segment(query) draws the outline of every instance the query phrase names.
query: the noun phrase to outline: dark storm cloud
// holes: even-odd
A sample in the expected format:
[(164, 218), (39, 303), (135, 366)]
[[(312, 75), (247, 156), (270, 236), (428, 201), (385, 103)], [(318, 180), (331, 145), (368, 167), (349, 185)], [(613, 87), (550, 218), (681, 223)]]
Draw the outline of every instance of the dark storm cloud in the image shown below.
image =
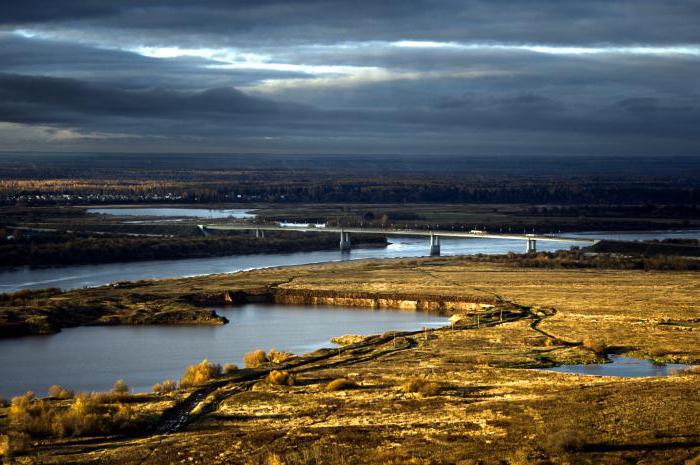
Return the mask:
[(129, 91), (104, 87), (75, 80), (0, 74), (0, 120), (18, 123), (48, 123), (69, 126), (79, 125), (94, 130), (108, 130), (141, 127), (138, 132), (169, 136), (182, 135), (182, 122), (197, 122), (195, 126), (187, 125), (187, 133), (199, 136), (225, 136), (237, 133), (242, 128), (255, 128), (255, 133), (286, 135), (334, 133), (342, 127), (342, 133), (349, 136), (399, 134), (405, 131), (435, 131), (458, 132), (465, 129), (506, 130), (525, 130), (546, 133), (634, 134), (643, 132), (658, 137), (692, 136), (700, 120), (700, 106), (697, 99), (682, 106), (665, 106), (653, 98), (627, 99), (583, 110), (542, 95), (522, 95), (504, 99), (464, 98), (440, 102), (431, 107), (412, 110), (346, 110), (324, 111), (304, 105), (277, 102), (248, 96), (232, 88), (222, 88), (193, 93), (177, 92), (155, 89), (144, 91)]
[[(273, 117), (280, 114), (305, 111), (306, 107), (296, 104), (285, 104), (248, 96), (230, 87), (209, 89), (203, 92), (187, 93), (156, 89), (131, 91), (91, 84), (71, 79), (0, 74), (0, 120), (16, 122), (36, 121), (61, 122), (63, 117), (66, 121), (75, 121), (80, 115), (103, 117), (116, 116), (136, 118), (160, 118), (211, 119), (224, 118), (231, 120), (242, 118)], [(14, 114), (16, 119), (8, 119)], [(24, 121), (21, 115), (27, 115)]]
[(352, 2), (336, 0), (301, 0), (293, 2), (278, 0), (234, 1), (202, 0), (166, 1), (153, 0), (109, 2), (94, 0), (30, 0), (3, 2), (0, 20), (8, 26), (43, 23), (66, 24), (143, 31), (147, 35), (177, 33), (202, 38), (210, 34), (238, 40), (248, 39), (260, 42), (316, 42), (380, 39), (384, 40), (405, 39), (570, 43), (692, 43), (700, 41), (700, 31), (696, 20), (700, 14), (700, 4), (694, 0), (675, 0), (664, 2), (656, 0), (574, 0), (449, 0), (445, 1), (411, 0), (357, 0)]
[(123, 88), (144, 88), (161, 87), (181, 89), (199, 89), (228, 86), (239, 86), (269, 78), (302, 78), (305, 74), (270, 70), (238, 70), (234, 71), (211, 69), (206, 66), (220, 63), (215, 60), (193, 57), (163, 59), (148, 57), (129, 51), (100, 48), (83, 44), (24, 37), (7, 33), (0, 33), (0, 71), (8, 73), (78, 78), (104, 83)]
[(114, 2), (79, 0), (3, 1), (0, 10), (0, 94), (0, 151), (17, 135), (39, 130), (77, 141), (84, 134), (106, 151), (114, 147), (110, 135), (122, 137), (120, 148), (158, 139), (163, 150), (180, 147), (187, 140), (196, 140), (201, 151), (218, 148), (290, 151), (421, 151), (475, 153), (561, 153), (594, 151), (648, 153), (664, 150), (697, 154), (700, 149), (700, 27), (700, 3), (694, 0), (547, 1), (543, 0), (386, 0), (217, 1), (127, 0)]

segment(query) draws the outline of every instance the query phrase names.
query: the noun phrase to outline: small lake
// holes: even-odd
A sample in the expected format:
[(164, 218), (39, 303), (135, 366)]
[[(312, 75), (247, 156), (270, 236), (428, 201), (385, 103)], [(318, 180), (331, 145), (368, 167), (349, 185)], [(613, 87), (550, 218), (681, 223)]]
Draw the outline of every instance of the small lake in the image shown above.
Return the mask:
[(616, 355), (609, 355), (610, 363), (596, 364), (565, 365), (544, 369), (547, 371), (552, 371), (562, 373), (601, 376), (624, 377), (632, 378), (643, 377), (653, 377), (668, 376), (673, 374), (680, 369), (686, 369), (691, 367), (691, 365), (676, 364), (657, 364), (649, 360), (635, 358)]
[(256, 216), (252, 211), (244, 209), (214, 209), (196, 208), (156, 207), (150, 208), (146, 207), (142, 208), (120, 207), (111, 207), (107, 208), (88, 208), (86, 212), (92, 214), (101, 214), (117, 216), (161, 217), (178, 218), (178, 217), (218, 219), (225, 218), (233, 218), (242, 219), (253, 218)]
[(231, 362), (243, 367), (242, 358), (245, 353), (257, 349), (267, 350), (271, 348), (298, 353), (306, 353), (322, 347), (334, 347), (329, 338), (346, 334), (376, 334), (391, 330), (406, 331), (449, 324), (447, 318), (420, 312), (320, 306), (294, 306), (250, 304), (245, 306), (217, 308), (217, 312), (230, 320), (229, 324), (221, 326), (123, 326), (70, 328), (53, 335), (0, 340), (0, 396), (11, 397), (32, 389), (37, 395), (44, 395), (51, 384), (59, 384), (77, 391), (109, 390), (116, 379), (122, 378), (137, 392), (149, 391), (154, 383), (167, 379), (178, 379), (186, 367), (205, 358), (221, 364)]

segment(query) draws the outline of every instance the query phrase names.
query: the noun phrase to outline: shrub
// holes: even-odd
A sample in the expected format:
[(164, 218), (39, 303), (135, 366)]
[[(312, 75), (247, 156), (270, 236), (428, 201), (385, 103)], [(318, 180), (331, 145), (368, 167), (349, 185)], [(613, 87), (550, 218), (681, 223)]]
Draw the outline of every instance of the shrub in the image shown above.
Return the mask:
[(50, 397), (58, 399), (69, 399), (74, 396), (74, 392), (59, 385), (53, 385), (48, 389), (48, 393)]
[(176, 390), (178, 386), (177, 382), (173, 380), (165, 380), (165, 381), (153, 385), (152, 389), (154, 393), (163, 394), (171, 392)]
[(257, 368), (261, 366), (269, 361), (265, 351), (261, 350), (257, 350), (252, 352), (246, 353), (244, 357), (245, 368)]
[(112, 388), (112, 392), (116, 394), (125, 395), (129, 393), (130, 392), (130, 388), (126, 382), (122, 379), (116, 380)]
[(344, 378), (339, 378), (332, 381), (326, 385), (325, 390), (331, 392), (353, 389), (357, 388), (359, 386), (354, 381)]
[(594, 353), (598, 356), (603, 356), (607, 353), (608, 348), (604, 340), (599, 339), (595, 339), (587, 337), (583, 340), (582, 345), (585, 349), (589, 350)]
[(564, 452), (568, 453), (580, 451), (584, 448), (585, 443), (577, 430), (573, 429), (564, 429), (555, 431), (548, 435), (544, 442), (545, 448), (552, 453), (557, 454)]
[(523, 338), (523, 342), (525, 345), (537, 347), (540, 346), (544, 346), (546, 343), (547, 337), (543, 336), (531, 336)]
[(481, 354), (472, 354), (464, 356), (461, 360), (465, 363), (474, 365), (487, 366), (489, 365), (489, 359), (487, 355)]
[(52, 429), (53, 435), (58, 437), (126, 433), (141, 432), (150, 418), (137, 413), (130, 405), (119, 402), (115, 404), (102, 403), (103, 396), (92, 394), (78, 394), (73, 403), (67, 410), (55, 415)]
[(27, 434), (16, 432), (8, 432), (8, 433), (0, 436), (0, 457), (6, 457), (8, 459), (17, 453), (26, 450), (30, 438)]
[(213, 363), (206, 359), (204, 359), (199, 363), (188, 367), (180, 380), (180, 385), (184, 387), (202, 384), (215, 378), (221, 375), (222, 369), (220, 365)]
[(101, 409), (101, 397), (84, 393), (76, 396), (74, 401), (68, 409), (54, 419), (52, 426), (52, 434), (58, 437), (75, 436), (90, 434), (99, 434), (108, 431), (108, 423), (109, 418), (102, 414)]
[(44, 400), (36, 400), (33, 393), (30, 391), (24, 395), (16, 397), (12, 399), (8, 416), (12, 427), (16, 431), (34, 436), (45, 436), (51, 433), (52, 413), (49, 408), (48, 403)]
[(414, 378), (405, 382), (402, 386), (402, 390), (407, 393), (418, 393), (424, 396), (431, 396), (438, 395), (442, 391), (442, 387), (438, 383), (432, 382), (422, 378)]
[(687, 368), (683, 368), (676, 371), (675, 374), (679, 376), (692, 375), (700, 375), (700, 365), (696, 365), (698, 366), (692, 366)]
[(225, 374), (230, 374), (235, 372), (239, 370), (238, 366), (232, 363), (226, 363), (223, 368), (224, 375)]
[(10, 410), (10, 425), (15, 432), (27, 434), (33, 436), (50, 436), (59, 437), (122, 433), (142, 430), (149, 418), (145, 416), (136, 414), (130, 406), (122, 403), (111, 404), (115, 397), (113, 393), (102, 394), (98, 393), (89, 394), (83, 393), (75, 396), (74, 400), (68, 408), (58, 407), (52, 407), (46, 400), (35, 400), (33, 396), (27, 395), (14, 398)]
[(5, 435), (0, 435), (0, 457), (3, 456), (9, 456), (10, 454), (10, 440), (9, 436)]
[(4, 398), (0, 397), (0, 408), (3, 408), (8, 406), (9, 404), (9, 402)]
[(287, 371), (272, 370), (268, 375), (267, 378), (268, 383), (276, 385), (282, 385), (291, 386), (295, 385), (296, 381), (295, 376)]
[(283, 363), (293, 357), (293, 354), (286, 352), (276, 350), (273, 348), (268, 351), (267, 356), (267, 360), (275, 364), (279, 364)]
[(331, 338), (330, 341), (331, 342), (338, 345), (343, 346), (359, 343), (364, 341), (368, 337), (361, 335), (354, 335), (348, 334), (340, 336)]

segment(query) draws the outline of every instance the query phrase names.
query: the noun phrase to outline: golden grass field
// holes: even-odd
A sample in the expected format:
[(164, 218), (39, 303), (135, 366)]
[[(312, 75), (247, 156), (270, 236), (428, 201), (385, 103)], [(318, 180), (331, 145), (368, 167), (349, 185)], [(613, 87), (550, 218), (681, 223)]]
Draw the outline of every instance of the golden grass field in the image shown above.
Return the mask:
[[(137, 411), (158, 413), (199, 392), (201, 396), (187, 409), (190, 421), (185, 427), (164, 435), (155, 431), (139, 435), (31, 439), (13, 459), (19, 463), (144, 464), (422, 464), (700, 464), (700, 375), (690, 373), (660, 378), (616, 378), (561, 374), (538, 369), (554, 362), (600, 361), (600, 356), (578, 343), (586, 339), (604, 341), (607, 350), (660, 360), (700, 363), (700, 272), (533, 269), (454, 258), (427, 259), (366, 261), (249, 271), (235, 274), (146, 282), (130, 286), (73, 291), (62, 295), (62, 299), (142, 301), (172, 305), (176, 295), (216, 295), (238, 291), (254, 292), (274, 288), (343, 293), (361, 292), (400, 295), (479, 296), (496, 300), (509, 311), (503, 323), (492, 309), (474, 313), (453, 328), (410, 334), (377, 336), (345, 347), (342, 351), (329, 350), (223, 375), (210, 383), (165, 394), (133, 395), (126, 402)], [(287, 370), (295, 379), (293, 385), (279, 385), (264, 380), (270, 369)], [(329, 390), (325, 385), (341, 377), (358, 385), (349, 389)], [(9, 429), (7, 408), (0, 416), (0, 428)], [(65, 408), (71, 401), (50, 401), (56, 409)], [(484, 315), (477, 329), (474, 319), (475, 313)], [(411, 386), (430, 385), (423, 390), (406, 387)]]

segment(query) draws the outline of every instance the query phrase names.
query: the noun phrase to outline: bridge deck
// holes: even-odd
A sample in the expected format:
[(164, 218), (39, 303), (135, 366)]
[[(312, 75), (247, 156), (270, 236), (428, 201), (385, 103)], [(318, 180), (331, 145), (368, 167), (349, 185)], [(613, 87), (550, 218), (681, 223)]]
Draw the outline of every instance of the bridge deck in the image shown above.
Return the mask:
[(484, 238), (508, 240), (527, 240), (576, 243), (589, 245), (597, 243), (598, 239), (591, 239), (561, 236), (525, 234), (474, 233), (461, 231), (443, 230), (388, 229), (378, 228), (366, 228), (348, 227), (344, 228), (334, 227), (327, 227), (321, 228), (297, 226), (292, 227), (273, 225), (253, 225), (231, 224), (224, 225), (218, 224), (198, 225), (208, 230), (254, 230), (277, 231), (295, 231), (325, 233), (338, 233), (342, 232), (358, 234), (374, 234), (404, 236), (431, 236), (465, 238)]

